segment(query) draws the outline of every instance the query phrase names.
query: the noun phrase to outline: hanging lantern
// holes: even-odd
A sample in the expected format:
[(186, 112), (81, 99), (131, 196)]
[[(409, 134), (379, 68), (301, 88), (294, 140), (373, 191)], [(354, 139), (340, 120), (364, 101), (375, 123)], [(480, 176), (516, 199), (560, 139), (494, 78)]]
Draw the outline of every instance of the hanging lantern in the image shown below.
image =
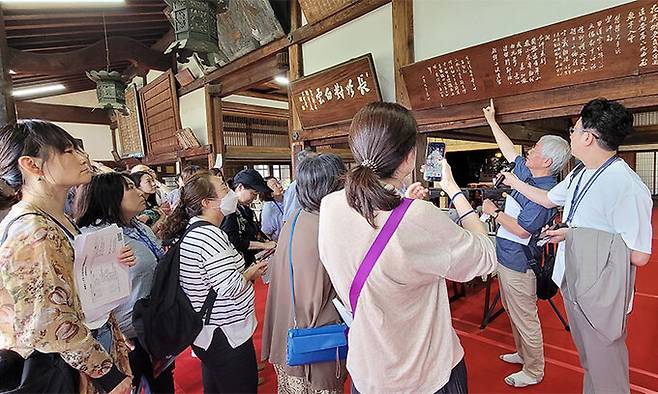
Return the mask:
[(175, 40), (164, 53), (177, 52), (178, 62), (185, 63), (195, 52), (206, 66), (212, 66), (217, 63), (220, 50), (218, 46), (217, 17), (218, 12), (222, 13), (228, 10), (228, 0), (165, 0), (170, 7), (169, 18), (175, 34)]
[(99, 107), (101, 108), (118, 111), (124, 115), (128, 115), (128, 110), (126, 106), (125, 95), (126, 84), (120, 73), (116, 71), (109, 72), (104, 70), (99, 71), (89, 71), (85, 73), (90, 79), (96, 83), (96, 90)]

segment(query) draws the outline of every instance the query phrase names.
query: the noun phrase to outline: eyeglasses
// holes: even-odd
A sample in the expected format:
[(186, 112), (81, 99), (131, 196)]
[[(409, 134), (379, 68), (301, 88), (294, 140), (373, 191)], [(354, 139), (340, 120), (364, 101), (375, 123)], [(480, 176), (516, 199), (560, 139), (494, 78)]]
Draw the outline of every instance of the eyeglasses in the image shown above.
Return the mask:
[(574, 133), (576, 131), (585, 132), (590, 134), (596, 139), (600, 139), (600, 136), (599, 136), (592, 131), (594, 129), (584, 129), (576, 130), (574, 126), (570, 126), (572, 127), (569, 127), (569, 131), (570, 135)]

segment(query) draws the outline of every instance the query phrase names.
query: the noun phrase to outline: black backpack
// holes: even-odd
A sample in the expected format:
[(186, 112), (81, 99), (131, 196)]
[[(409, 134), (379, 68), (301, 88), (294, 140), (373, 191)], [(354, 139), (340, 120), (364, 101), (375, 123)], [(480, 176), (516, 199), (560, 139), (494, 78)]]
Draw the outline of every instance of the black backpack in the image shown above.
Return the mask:
[(529, 264), (536, 277), (536, 293), (538, 298), (544, 300), (548, 300), (557, 294), (558, 287), (552, 279), (555, 260), (555, 251), (557, 246), (550, 244), (548, 244), (541, 248), (541, 256), (537, 257), (534, 256), (529, 247), (525, 246), (524, 249), (529, 260)]
[(161, 257), (155, 270), (153, 283), (148, 297), (142, 298), (135, 303), (133, 311), (133, 324), (140, 342), (154, 360), (160, 360), (177, 355), (193, 343), (203, 327), (205, 316), (205, 324), (209, 323), (211, 312), (216, 299), (216, 292), (211, 289), (208, 294), (200, 312), (195, 311), (189, 299), (180, 286), (179, 276), (180, 266), (180, 245), (185, 236), (192, 230), (211, 223), (204, 221), (199, 221), (189, 226), (182, 237), (172, 245), (165, 255)]

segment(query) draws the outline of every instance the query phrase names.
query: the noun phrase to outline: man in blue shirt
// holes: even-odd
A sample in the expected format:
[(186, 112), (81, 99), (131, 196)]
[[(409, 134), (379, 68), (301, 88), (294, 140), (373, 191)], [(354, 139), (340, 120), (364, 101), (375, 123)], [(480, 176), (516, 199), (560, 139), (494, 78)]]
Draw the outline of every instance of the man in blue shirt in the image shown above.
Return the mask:
[[(510, 363), (523, 365), (522, 370), (506, 377), (504, 382), (515, 387), (523, 387), (541, 382), (544, 374), (544, 361), (542, 333), (537, 310), (536, 281), (535, 275), (529, 265), (529, 256), (539, 256), (539, 249), (531, 238), (533, 234), (538, 234), (544, 226), (550, 222), (556, 213), (555, 209), (548, 209), (531, 201), (519, 192), (513, 190), (507, 198), (504, 211), (500, 210), (491, 200), (483, 201), (483, 212), (494, 218), (499, 226), (496, 239), (496, 251), (499, 263), (498, 274), (502, 303), (509, 316), (517, 352), (500, 356), (501, 360)], [(557, 184), (557, 176), (571, 156), (568, 142), (560, 137), (547, 135), (542, 137), (533, 148), (529, 150), (525, 158), (517, 154), (512, 142), (495, 121), (495, 110), (492, 99), (490, 105), (482, 110), (499, 147), (506, 159), (515, 163), (514, 174), (525, 182), (542, 189), (549, 190)]]

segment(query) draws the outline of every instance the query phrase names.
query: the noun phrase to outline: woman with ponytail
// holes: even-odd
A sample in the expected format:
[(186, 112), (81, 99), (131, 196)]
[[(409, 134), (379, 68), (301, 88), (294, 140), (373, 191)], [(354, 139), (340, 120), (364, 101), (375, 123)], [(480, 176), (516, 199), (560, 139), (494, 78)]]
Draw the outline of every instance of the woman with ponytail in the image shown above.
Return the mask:
[[(493, 271), (496, 263), (495, 248), (484, 227), (454, 181), (449, 164), (444, 161), (441, 188), (450, 195), (460, 215), (463, 228), (458, 226), (439, 209), (427, 201), (413, 200), (367, 278), (361, 290), (350, 331), (347, 367), (353, 382), (353, 392), (440, 393), (467, 393), (464, 353), (452, 325), (445, 279), (464, 282)], [(341, 300), (350, 300), (350, 290), (358, 269), (382, 227), (394, 209), (402, 204), (403, 181), (414, 169), (416, 158), (417, 123), (408, 110), (397, 104), (377, 102), (367, 105), (356, 114), (350, 127), (349, 144), (357, 166), (346, 175), (345, 190), (334, 192), (323, 199), (320, 207), (319, 242), (320, 258)]]
[[(66, 393), (76, 392), (89, 393), (99, 392), (130, 393), (131, 383), (126, 344), (113, 320), (109, 324), (111, 343), (99, 343), (84, 323), (84, 316), (74, 283), (73, 263), (74, 259), (73, 237), (79, 233), (78, 228), (64, 212), (65, 199), (70, 188), (90, 182), (92, 176), (87, 155), (67, 132), (52, 123), (34, 120), (26, 120), (3, 127), (0, 131), (0, 209), (12, 208), (0, 225), (0, 364), (4, 368), (12, 367), (12, 373), (0, 370), (0, 391)], [(134, 257), (129, 249), (123, 248), (121, 261), (129, 266)]]
[[(175, 239), (183, 237), (180, 246), (180, 284), (196, 311), (200, 312), (204, 302), (212, 289), (216, 292), (216, 298), (211, 310), (209, 323), (204, 322), (204, 327), (192, 346), (195, 353), (201, 360), (204, 393), (256, 393), (258, 385), (257, 361), (252, 337), (257, 325), (254, 306), (255, 295), (252, 282), (265, 272), (266, 263), (259, 262), (245, 269), (245, 260), (231, 243), (226, 233), (220, 229), (223, 218), (237, 210), (238, 197), (220, 178), (207, 172), (201, 172), (192, 176), (181, 189), (179, 204), (164, 224), (163, 233), (165, 239)], [(187, 230), (188, 225), (196, 227)]]

